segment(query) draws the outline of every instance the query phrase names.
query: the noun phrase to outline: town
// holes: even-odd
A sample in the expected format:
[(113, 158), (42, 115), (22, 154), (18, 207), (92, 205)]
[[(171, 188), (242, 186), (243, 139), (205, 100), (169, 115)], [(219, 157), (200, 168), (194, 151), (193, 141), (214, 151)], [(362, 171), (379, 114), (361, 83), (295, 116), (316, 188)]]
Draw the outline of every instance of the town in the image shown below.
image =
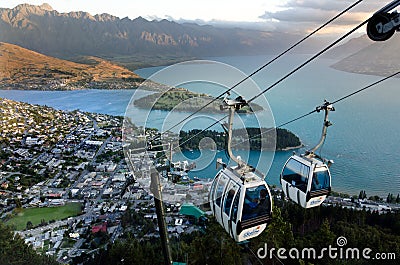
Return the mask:
[[(138, 127), (123, 118), (102, 114), (88, 113), (77, 110), (68, 112), (4, 99), (0, 99), (0, 214), (2, 221), (14, 228), (16, 232), (25, 239), (25, 243), (32, 245), (38, 252), (56, 257), (57, 261), (66, 264), (83, 253), (91, 255), (113, 243), (127, 233), (133, 234), (135, 238), (158, 237), (156, 216), (152, 194), (150, 190), (150, 177), (153, 164), (162, 169), (172, 166), (169, 162), (172, 148), (160, 145), (163, 155), (156, 151), (144, 150), (148, 139), (156, 139), (158, 130)], [(184, 172), (192, 166), (179, 161), (173, 164), (174, 168), (181, 169), (175, 172), (179, 177), (177, 182), (170, 171), (160, 178), (163, 186), (163, 199), (166, 210), (166, 220), (169, 235), (178, 237), (182, 233), (190, 233), (200, 229), (207, 221), (207, 209), (200, 209), (194, 206), (206, 202), (211, 181), (206, 179), (189, 180)], [(399, 210), (398, 197), (384, 202), (378, 198), (367, 200), (363, 193), (357, 198), (348, 198), (338, 195), (329, 197), (323, 205), (337, 205), (351, 209), (376, 211), (382, 213)], [(166, 142), (176, 144), (178, 135), (166, 133)], [(278, 188), (273, 187), (274, 200), (282, 200), (282, 193)], [(123, 129), (127, 134), (123, 140)], [(123, 126), (124, 122), (130, 126)], [(164, 152), (163, 148), (171, 152)]]
[[(2, 221), (14, 227), (26, 242), (42, 253), (56, 256), (59, 262), (67, 263), (74, 257), (84, 252), (89, 254), (117, 239), (126, 229), (142, 236), (156, 232), (156, 217), (152, 197), (148, 191), (134, 182), (134, 174), (129, 169), (123, 154), (121, 126), (123, 118), (100, 114), (84, 113), (80, 111), (66, 112), (58, 111), (51, 108), (31, 105), (1, 98), (0, 102), (1, 116), (1, 138), (0, 205)], [(172, 224), (171, 233), (180, 233), (194, 230), (189, 224), (191, 217), (179, 214), (181, 203), (185, 198), (180, 198), (173, 204), (167, 204), (168, 224)], [(136, 228), (123, 221), (125, 213), (132, 210), (142, 220)], [(145, 180), (145, 171), (152, 162), (149, 157), (147, 161), (143, 156), (135, 166)], [(46, 210), (36, 214), (28, 211), (36, 209), (53, 209), (56, 217), (47, 220)], [(144, 140), (143, 128), (137, 128), (133, 133), (139, 141)], [(148, 134), (155, 134), (154, 130), (149, 130)]]

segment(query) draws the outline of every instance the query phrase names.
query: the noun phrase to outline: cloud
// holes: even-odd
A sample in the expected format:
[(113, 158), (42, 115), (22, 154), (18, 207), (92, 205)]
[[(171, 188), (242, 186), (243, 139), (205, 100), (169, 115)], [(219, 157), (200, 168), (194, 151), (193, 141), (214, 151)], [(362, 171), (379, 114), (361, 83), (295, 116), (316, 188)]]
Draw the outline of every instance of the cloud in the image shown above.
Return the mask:
[[(353, 0), (289, 0), (280, 5), (280, 10), (273, 12), (266, 11), (260, 18), (274, 23), (277, 29), (284, 31), (308, 32), (318, 27), (332, 18), (357, 1)], [(374, 3), (363, 1), (348, 12), (336, 20), (323, 31), (323, 33), (327, 34), (344, 32), (354, 27), (368, 18), (375, 12), (387, 3), (379, 3), (379, 1), (375, 1)]]
[[(288, 0), (282, 2), (278, 7), (278, 11), (267, 11), (259, 17), (261, 20), (257, 22), (248, 22), (230, 21), (211, 19), (213, 20), (179, 18), (166, 15), (162, 17), (152, 16), (145, 17), (151, 20), (157, 20), (166, 19), (180, 23), (195, 23), (201, 25), (210, 25), (218, 27), (237, 27), (269, 31), (275, 31), (285, 33), (303, 34), (310, 32), (329, 20), (348, 7), (356, 2), (356, 0)], [(371, 16), (371, 14), (378, 10), (388, 2), (383, 3), (379, 1), (363, 1), (356, 6), (319, 32), (321, 34), (328, 34), (335, 35), (346, 32)]]
[[(289, 9), (281, 11), (273, 12), (266, 12), (261, 18), (268, 20), (273, 20), (283, 22), (288, 22), (299, 23), (306, 22), (322, 24), (338, 14), (338, 12), (334, 11), (320, 10), (319, 9), (317, 13), (315, 9), (307, 8), (303, 8), (301, 11), (297, 9), (296, 11)], [(366, 17), (368, 17), (367, 13), (360, 12), (354, 13), (355, 12), (345, 14), (339, 19), (334, 22), (334, 24), (346, 25), (351, 24), (355, 24), (364, 21)]]
[(268, 22), (261, 21), (261, 22), (234, 21), (219, 20), (215, 19), (210, 20), (196, 19), (188, 19), (180, 18), (178, 19), (168, 15), (162, 17), (154, 15), (150, 16), (145, 16), (146, 19), (150, 21), (154, 20), (159, 21), (165, 19), (176, 22), (180, 24), (187, 23), (192, 23), (200, 25), (209, 25), (217, 27), (226, 28), (242, 28), (258, 30), (267, 31), (275, 31), (276, 29), (274, 25)]
[[(319, 10), (332, 11), (340, 12), (342, 10), (356, 2), (356, 0), (334, 0), (336, 1), (328, 0), (290, 0), (279, 6), (282, 8), (307, 8)], [(366, 12), (370, 13), (381, 8), (385, 3), (380, 2), (376, 1), (372, 3), (367, 1), (363, 1), (352, 9), (358, 12)]]

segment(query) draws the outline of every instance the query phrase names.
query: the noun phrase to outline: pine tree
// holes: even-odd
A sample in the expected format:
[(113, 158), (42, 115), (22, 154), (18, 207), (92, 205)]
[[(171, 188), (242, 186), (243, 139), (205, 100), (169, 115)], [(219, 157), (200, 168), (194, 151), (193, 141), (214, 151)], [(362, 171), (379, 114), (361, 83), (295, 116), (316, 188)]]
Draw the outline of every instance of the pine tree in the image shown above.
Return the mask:
[(31, 221), (27, 221), (26, 228), (28, 230), (32, 228), (33, 227), (33, 223)]
[(335, 240), (336, 236), (331, 230), (329, 221), (326, 219), (324, 219), (318, 232), (314, 234), (314, 236), (313, 243), (318, 247), (324, 246), (333, 245)]
[(365, 190), (361, 190), (359, 195), (359, 199), (363, 199), (367, 198), (366, 191)]
[(294, 242), (294, 238), (292, 230), (292, 226), (289, 222), (284, 219), (281, 213), (281, 209), (274, 206), (273, 211), (273, 217), (271, 223), (267, 227), (265, 231), (258, 237), (253, 239), (252, 240), (256, 246), (254, 249), (257, 249), (264, 246), (265, 243), (272, 247), (279, 248), (283, 247), (288, 248), (292, 247)]
[(387, 203), (391, 203), (393, 200), (393, 194), (389, 193), (386, 200)]

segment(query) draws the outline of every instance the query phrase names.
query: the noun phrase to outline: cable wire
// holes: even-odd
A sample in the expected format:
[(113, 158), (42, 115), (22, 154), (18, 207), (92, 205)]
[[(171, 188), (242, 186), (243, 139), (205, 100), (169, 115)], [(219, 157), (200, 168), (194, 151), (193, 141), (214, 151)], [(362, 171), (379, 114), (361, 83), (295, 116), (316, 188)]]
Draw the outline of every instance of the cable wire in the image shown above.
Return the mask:
[(354, 3), (323, 24), (319, 27), (300, 40), (284, 51), (266, 63), (238, 82), (230, 88), (213, 99), (209, 102), (204, 105), (193, 113), (183, 119), (165, 131), (165, 132), (170, 131), (175, 128), (180, 124), (192, 117), (223, 96), (228, 93), (241, 84), (262, 70), (299, 45), (303, 42), (308, 39), (322, 29), (344, 14), (357, 5), (365, 0), (359, 0)]
[[(257, 138), (269, 132), (277, 129), (297, 121), (306, 117), (318, 111), (315, 109), (311, 111), (298, 117), (283, 123), (273, 128), (268, 129), (261, 133), (253, 136), (248, 139), (233, 145), (231, 146), (234, 147), (240, 145), (249, 141)], [(332, 105), (340, 102), (366, 90), (387, 80), (394, 77), (399, 74), (400, 74), (400, 71), (397, 72), (392, 74), (368, 85), (362, 88), (342, 97), (336, 100), (331, 103)], [(216, 153), (217, 154), (222, 152), (226, 150), (221, 150)], [(196, 136), (201, 133), (201, 132), (196, 135)]]
[[(378, 80), (362, 88), (342, 97), (330, 103), (333, 104), (331, 105), (338, 103), (347, 99), (370, 88), (383, 82), (400, 74), (400, 70), (388, 76)], [(318, 111), (315, 109), (311, 111), (298, 117), (283, 123), (279, 125), (274, 128), (271, 128), (257, 135), (255, 135), (251, 137), (247, 140), (237, 143), (231, 146), (233, 147), (237, 146), (246, 142), (262, 136), (263, 135), (278, 128), (282, 128), (282, 127), (297, 121), (306, 117)], [(186, 140), (173, 149), (174, 150), (180, 147), (195, 137), (196, 137), (213, 126), (220, 122), (224, 119), (228, 117), (228, 115), (226, 115), (212, 124), (195, 135)], [(221, 151), (216, 152), (219, 153), (223, 151)], [(165, 154), (162, 156), (166, 156)]]
[(205, 131), (209, 129), (215, 125), (219, 123), (224, 119), (228, 117), (230, 115), (226, 115), (220, 119), (216, 121), (206, 128), (202, 130), (198, 133), (186, 140), (182, 143), (181, 143), (176, 147), (173, 148), (173, 150), (182, 146), (186, 143), (188, 142), (199, 135)]
[[(332, 43), (297, 67), (287, 74), (271, 85), (249, 100), (248, 103), (253, 101), (298, 71), (324, 53), (338, 43), (353, 33), (367, 23), (370, 19), (367, 19)], [(361, 89), (339, 99), (331, 103), (333, 104), (339, 102), (348, 98), (364, 90), (388, 79), (400, 73), (400, 72), (397, 72), (373, 83), (368, 86)], [(213, 102), (223, 95), (227, 93), (231, 90), (236, 86), (243, 82), (264, 68), (287, 52), (285, 51), (274, 59), (261, 67), (248, 76), (246, 78), (239, 82), (230, 89), (211, 101)], [(256, 136), (258, 137), (272, 130), (289, 124), (310, 115), (317, 111), (315, 110), (310, 112), (292, 120), (282, 124), (276, 127), (266, 131)], [(173, 149), (180, 147), (184, 144), (221, 121), (229, 115), (226, 115), (198, 133), (177, 146)], [(210, 102), (207, 104), (178, 123), (169, 129), (170, 130), (180, 124), (184, 121), (203, 109), (210, 104)], [(348, 10), (363, 1), (359, 0), (350, 7), (345, 10)], [(338, 14), (341, 14), (330, 20), (330, 23), (335, 19), (344, 13), (344, 11)], [(314, 33), (322, 28), (321, 25)], [(308, 37), (306, 37), (297, 43), (302, 41)], [(255, 138), (253, 137), (248, 140)], [(163, 133), (159, 134), (162, 135)]]
[(263, 263), (260, 259), (254, 252), (251, 248), (247, 246), (248, 247), (246, 247), (249, 251), (256, 259), (261, 265), (263, 265)]
[[(248, 139), (249, 141), (262, 136), (263, 135), (269, 132), (277, 129), (282, 127), (299, 120), (304, 118), (314, 113), (317, 110), (314, 110), (310, 112), (293, 119), (280, 125), (275, 127), (276, 128), (271, 128), (263, 132)], [(236, 146), (244, 143), (248, 141), (246, 140), (247, 141), (243, 141), (232, 146)]]
[[(369, 21), (369, 18), (351, 30), (326, 47), (322, 50), (313, 56), (297, 67), (287, 74), (271, 85), (249, 100), (247, 103), (250, 103), (283, 81), (311, 62), (331, 48), (344, 39), (353, 33), (364, 25)], [(195, 114), (199, 111), (205, 108), (205, 106), (204, 106), (198, 110), (179, 122), (165, 131), (168, 131), (177, 126), (187, 119)], [(234, 88), (231, 88), (219, 96), (223, 95), (230, 91), (230, 90)], [(270, 64), (268, 63), (263, 66), (262, 66), (260, 70), (268, 65)], [(248, 76), (251, 76), (258, 72), (259, 70), (258, 70)], [(339, 13), (340, 15), (348, 11), (343, 11)], [(207, 129), (203, 129), (202, 131), (197, 134), (197, 135), (201, 133)], [(357, 4), (361, 2), (363, 0), (360, 0), (356, 2)], [(213, 99), (211, 102), (215, 101), (217, 99)], [(327, 24), (326, 22), (324, 25)], [(162, 135), (163, 133), (159, 134)], [(350, 8), (346, 9), (347, 10)]]
[(366, 24), (369, 20), (369, 18), (351, 30), (332, 43), (316, 54), (297, 67), (287, 74), (271, 85), (249, 100), (248, 103), (250, 103), (260, 96), (268, 91), (298, 71), (321, 55), (341, 41), (347, 37)]
[(342, 97), (335, 101), (331, 102), (331, 104), (335, 104), (348, 98), (365, 90), (380, 83), (397, 75), (400, 74), (400, 71), (399, 71), (390, 75), (375, 82), (367, 86), (356, 91), (352, 93)]
[[(378, 80), (362, 88), (342, 97), (330, 103), (331, 104), (333, 105), (351, 97), (368, 89), (385, 81), (399, 74), (400, 74), (400, 71), (397, 72), (392, 74), (388, 76)], [(287, 125), (304, 118), (318, 111), (315, 108), (314, 110), (307, 113), (291, 120), (287, 122), (280, 124), (280, 125), (265, 131), (248, 139), (249, 141), (260, 136), (278, 128), (280, 128)], [(242, 142), (241, 142), (234, 145), (231, 147), (247, 142), (247, 140)]]
[[(378, 80), (362, 88), (342, 97), (330, 103), (332, 104), (332, 105), (345, 100), (372, 87), (381, 83), (400, 74), (400, 70), (388, 76)], [(234, 147), (256, 138), (260, 137), (265, 134), (269, 132), (277, 129), (297, 121), (306, 117), (318, 111), (315, 109), (311, 111), (298, 117), (283, 123), (275, 127), (276, 128), (271, 128), (257, 135), (255, 135), (251, 137), (247, 140), (232, 145), (232, 147)], [(227, 117), (229, 116), (227, 115), (226, 115), (212, 124), (195, 135), (186, 140), (173, 149), (174, 150), (180, 147), (195, 137), (199, 135)], [(220, 154), (221, 151), (216, 152)], [(162, 156), (166, 156), (165, 154)]]

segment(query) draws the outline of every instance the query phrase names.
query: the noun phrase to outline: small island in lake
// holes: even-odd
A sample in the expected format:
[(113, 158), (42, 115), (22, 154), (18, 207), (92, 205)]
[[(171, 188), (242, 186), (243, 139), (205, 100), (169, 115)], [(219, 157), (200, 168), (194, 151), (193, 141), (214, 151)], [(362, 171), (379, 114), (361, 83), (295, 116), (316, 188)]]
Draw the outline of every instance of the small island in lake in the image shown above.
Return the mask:
[[(237, 149), (250, 148), (250, 150), (276, 150), (281, 151), (299, 148), (303, 146), (298, 136), (286, 129), (276, 128), (248, 128), (244, 129), (233, 129), (232, 146), (233, 149)], [(226, 134), (223, 130), (222, 132), (213, 130), (202, 131), (198, 129), (186, 131), (180, 131), (180, 142), (182, 150), (199, 150), (199, 145), (203, 148), (207, 148), (221, 150), (226, 149)], [(204, 141), (200, 144), (200, 142), (206, 138), (210, 138), (214, 141)], [(248, 141), (245, 140), (250, 138), (250, 145), (248, 145)], [(261, 135), (263, 135), (261, 143)]]
[[(207, 105), (201, 112), (220, 112), (220, 107), (221, 101), (219, 100), (212, 102), (215, 98), (209, 95), (202, 93), (196, 93), (183, 88), (173, 88), (163, 93), (155, 93), (139, 99), (135, 100), (134, 103), (135, 107), (157, 110), (165, 110), (169, 111), (173, 110), (180, 111), (197, 111), (201, 107)], [(236, 112), (244, 114), (264, 110), (261, 106), (250, 102), (250, 105), (243, 108)]]

